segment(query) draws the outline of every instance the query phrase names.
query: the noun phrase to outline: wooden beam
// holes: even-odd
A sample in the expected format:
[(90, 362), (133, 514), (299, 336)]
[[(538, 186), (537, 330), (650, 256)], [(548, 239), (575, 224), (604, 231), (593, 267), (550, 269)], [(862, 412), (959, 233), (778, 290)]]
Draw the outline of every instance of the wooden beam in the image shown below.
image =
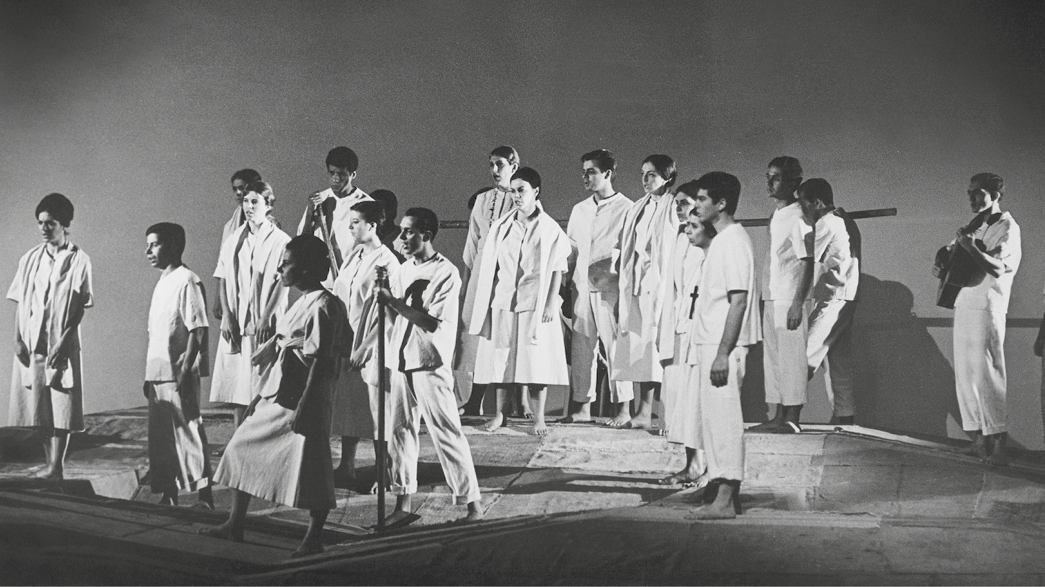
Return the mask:
[[(892, 216), (897, 216), (897, 208), (884, 208), (882, 209), (871, 209), (848, 212), (849, 216), (854, 220)], [(468, 229), (468, 221), (460, 220), (446, 220), (439, 223), (440, 229)], [(768, 218), (761, 218), (757, 219), (741, 219), (737, 221), (743, 226), (748, 227), (766, 226), (768, 223)], [(567, 226), (568, 220), (561, 219), (556, 221), (563, 227)]]

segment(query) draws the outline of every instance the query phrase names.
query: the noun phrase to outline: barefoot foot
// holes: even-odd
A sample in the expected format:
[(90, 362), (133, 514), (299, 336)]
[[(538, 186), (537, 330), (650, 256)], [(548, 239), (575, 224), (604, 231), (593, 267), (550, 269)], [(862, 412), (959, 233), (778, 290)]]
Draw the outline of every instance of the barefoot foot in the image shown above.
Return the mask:
[(497, 413), (496, 415), (483, 426), (480, 429), (486, 432), (492, 432), (496, 430), (502, 426), (504, 421), (504, 417), (501, 413)]
[(538, 420), (534, 422), (533, 431), (534, 435), (541, 436), (545, 436), (548, 432), (548, 428), (543, 418)]
[(228, 523), (215, 527), (198, 529), (198, 534), (214, 538), (230, 540), (236, 542), (243, 542), (243, 532), (241, 528), (235, 528)]
[(317, 540), (306, 540), (291, 554), (291, 558), (299, 558), (319, 554), (324, 552), (324, 546)]
[(613, 428), (623, 428), (631, 419), (630, 415), (623, 411), (622, 413), (608, 421), (606, 425)]
[(629, 420), (622, 428), (629, 429), (644, 430), (651, 427), (651, 416), (639, 416), (637, 415)]

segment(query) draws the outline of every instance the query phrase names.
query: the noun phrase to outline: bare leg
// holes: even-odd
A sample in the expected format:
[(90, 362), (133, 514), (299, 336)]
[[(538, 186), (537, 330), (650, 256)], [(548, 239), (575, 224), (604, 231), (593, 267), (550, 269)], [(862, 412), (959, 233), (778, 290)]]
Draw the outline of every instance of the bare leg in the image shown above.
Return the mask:
[(974, 436), (971, 444), (965, 449), (961, 451), (963, 454), (983, 459), (987, 457), (987, 453), (986, 440), (979, 430), (972, 433)]
[(1004, 466), (1009, 464), (1010, 458), (1006, 445), (1007, 443), (1007, 434), (1003, 432), (997, 434), (986, 436), (987, 444), (989, 451), (989, 455), (986, 460), (987, 464), (998, 466)]
[(775, 414), (772, 419), (764, 423), (752, 427), (748, 430), (758, 432), (768, 432), (773, 431), (779, 428), (783, 425), (784, 415), (784, 406), (780, 404), (775, 404)]
[(384, 478), (386, 483), (385, 487), (388, 488), (388, 483), (391, 478), (391, 459), (388, 450), (388, 441), (382, 443), (377, 440), (373, 441), (375, 453), (375, 479), (370, 491), (371, 495), (376, 495), (379, 489), (377, 475), (381, 471), (378, 467), (376, 461), (377, 455), (381, 454), (380, 447), (384, 447), (385, 462), (383, 471), (385, 476)]
[(204, 476), (208, 481), (208, 486), (199, 490), (199, 502), (209, 509), (214, 510), (213, 494), (211, 485), (213, 474), (211, 463), (209, 457), (209, 444), (204, 426), (201, 421), (198, 430), (201, 438), (204, 458)]
[(468, 515), (460, 521), (467, 522), (474, 522), (483, 519), (485, 515), (481, 505), (481, 500), (478, 499), (467, 504)]
[(626, 425), (631, 420), (630, 403), (626, 401), (615, 404), (619, 407), (617, 416), (607, 422), (607, 425), (614, 428), (620, 428)]
[(171, 489), (164, 492), (160, 501), (160, 505), (174, 506), (178, 506), (178, 493), (177, 489)]
[(51, 435), (45, 442), (44, 446), (46, 461), (46, 466), (30, 475), (31, 477), (55, 480), (62, 480), (64, 477), (64, 462), (68, 446), (69, 432), (66, 430), (54, 429), (50, 431)]
[(299, 558), (316, 554), (322, 553), (324, 550), (321, 540), (321, 532), (329, 512), (326, 508), (321, 510), (310, 510), (310, 519), (308, 528), (303, 541), (296, 551), (291, 554), (291, 558)]
[(342, 436), (341, 454), (341, 458), (337, 468), (334, 471), (335, 484), (344, 487), (352, 486), (356, 480), (356, 475), (355, 464), (359, 438), (350, 436)]
[(699, 466), (699, 459), (696, 458), (697, 453), (696, 449), (685, 447), (686, 459), (686, 465), (682, 470), (669, 476), (659, 480), (658, 483), (663, 485), (688, 484), (690, 483), (699, 484), (702, 480), (704, 470)]
[(218, 538), (227, 539), (239, 542), (243, 542), (243, 529), (247, 512), (251, 498), (249, 494), (236, 489), (231, 489), (232, 495), (232, 507), (230, 511), (229, 519), (221, 525), (214, 527), (201, 529), (197, 532), (202, 535)]
[(718, 492), (715, 499), (712, 503), (694, 508), (686, 518), (707, 520), (714, 519), (732, 519), (736, 517), (737, 511), (735, 500), (739, 498), (737, 495), (739, 483), (735, 481), (727, 481), (718, 486)]
[(769, 431), (775, 433), (783, 433), (787, 434), (796, 433), (801, 431), (800, 423), (800, 415), (803, 405), (795, 405), (791, 406), (782, 406), (783, 410), (783, 417), (779, 427)]
[(520, 387), (528, 392), (530, 399), (536, 402), (536, 411), (533, 413), (534, 423), (533, 431), (535, 435), (542, 436), (546, 435), (548, 430), (545, 421), (545, 408), (547, 396), (547, 388), (543, 385), (525, 385)]
[(393, 513), (386, 518), (385, 523), (386, 527), (394, 526), (402, 524), (412, 516), (412, 495), (406, 494), (396, 496), (396, 505)]
[(522, 386), (519, 386), (519, 394), (522, 411), (522, 416), (527, 419), (534, 419), (534, 411), (531, 405), (531, 399)]
[(504, 424), (506, 415), (511, 408), (511, 399), (509, 391), (514, 392), (514, 386), (510, 389), (500, 384), (496, 389), (497, 410), (493, 418), (482, 428), (484, 431), (491, 432), (499, 428)]
[(640, 397), (637, 412), (625, 426), (626, 428), (637, 429), (647, 429), (651, 427), (653, 404), (655, 391), (659, 390), (660, 384), (655, 382), (643, 382), (639, 384)]
[(236, 429), (241, 425), (244, 420), (247, 406), (235, 404), (233, 410), (234, 425)]
[(570, 400), (566, 418), (561, 419), (558, 423), (566, 424), (588, 422), (592, 422), (591, 411), (591, 402), (587, 402), (583, 403)]

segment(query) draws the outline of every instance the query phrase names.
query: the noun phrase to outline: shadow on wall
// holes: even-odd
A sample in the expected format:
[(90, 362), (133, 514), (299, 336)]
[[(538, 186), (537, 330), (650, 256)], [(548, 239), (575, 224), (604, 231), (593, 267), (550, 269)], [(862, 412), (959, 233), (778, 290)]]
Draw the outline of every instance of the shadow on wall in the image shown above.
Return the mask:
[(861, 425), (886, 430), (902, 431), (946, 437), (948, 416), (961, 423), (955, 391), (955, 376), (951, 364), (938, 347), (923, 321), (912, 312), (914, 300), (912, 291), (899, 282), (883, 281), (869, 275), (861, 275), (859, 299), (853, 327), (853, 350), (856, 360), (854, 377), (857, 415)]

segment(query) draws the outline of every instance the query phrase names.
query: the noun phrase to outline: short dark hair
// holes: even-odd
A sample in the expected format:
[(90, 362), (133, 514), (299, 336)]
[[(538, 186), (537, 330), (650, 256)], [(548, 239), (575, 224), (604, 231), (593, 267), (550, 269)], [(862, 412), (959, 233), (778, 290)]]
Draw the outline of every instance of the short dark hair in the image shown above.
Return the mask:
[(326, 158), (326, 165), (347, 169), (350, 173), (357, 171), (359, 163), (356, 153), (351, 149), (345, 146), (339, 146), (330, 150)]
[(276, 199), (271, 185), (263, 181), (257, 181), (247, 185), (245, 189), (245, 193), (256, 193), (263, 198), (270, 207), (274, 206), (275, 200)]
[(689, 180), (679, 185), (676, 189), (676, 194), (681, 192), (692, 199), (695, 199), (698, 191), (701, 187), (698, 180)]
[(59, 193), (51, 193), (43, 197), (36, 208), (35, 218), (39, 217), (40, 213), (47, 212), (64, 227), (68, 227), (73, 219), (74, 215), (74, 207), (70, 200), (65, 196)]
[(611, 151), (604, 149), (597, 149), (583, 154), (581, 160), (582, 164), (587, 161), (592, 161), (601, 172), (611, 171), (616, 172), (616, 159), (614, 155)]
[(975, 183), (988, 192), (994, 195), (1000, 200), (1004, 193), (1004, 181), (1001, 176), (993, 173), (985, 172), (976, 174), (971, 178), (970, 182)]
[(330, 268), (330, 259), (327, 246), (322, 240), (310, 234), (304, 234), (293, 238), (288, 242), (285, 248), (293, 257), (297, 265), (306, 273), (318, 283), (326, 278)]
[[(709, 238), (712, 238), (718, 234), (716, 229), (713, 224), (700, 222), (702, 229)], [(690, 209), (689, 215), (699, 219), (698, 212), (696, 208)], [(691, 183), (695, 182), (697, 180), (693, 180)]]
[(767, 167), (776, 167), (780, 169), (783, 175), (784, 179), (795, 182), (796, 185), (801, 183), (803, 176), (803, 169), (798, 159), (790, 156), (778, 156), (770, 161)]
[(393, 223), (398, 214), (398, 203), (397, 196), (391, 190), (383, 189), (379, 189), (372, 192), (369, 196), (381, 204), (384, 210), (385, 216), (384, 223)]
[(741, 190), (741, 184), (737, 177), (729, 173), (718, 171), (714, 171), (705, 174), (693, 182), (686, 182), (695, 184), (697, 192), (702, 189), (706, 191), (709, 198), (716, 203), (722, 200), (726, 201), (725, 212), (731, 215), (735, 215)]
[(539, 189), (541, 186), (541, 176), (536, 170), (530, 167), (521, 167), (512, 176), (511, 180), (519, 179), (524, 181), (531, 185), (535, 189)]
[(262, 181), (262, 177), (255, 169), (246, 168), (238, 171), (233, 174), (230, 181), (231, 182), (238, 180), (242, 181), (246, 184), (249, 184)]
[(179, 224), (167, 222), (162, 222), (151, 225), (146, 231), (145, 235), (155, 234), (160, 242), (168, 246), (173, 254), (180, 258), (184, 252), (186, 245), (186, 234), (184, 228)]
[(350, 209), (359, 213), (363, 220), (368, 223), (380, 226), (385, 221), (385, 210), (381, 203), (377, 201), (362, 201), (353, 205)]
[(799, 198), (811, 201), (820, 201), (829, 206), (834, 207), (833, 190), (828, 181), (822, 178), (811, 178), (800, 185), (797, 191)]
[(438, 218), (434, 211), (423, 207), (414, 207), (409, 209), (404, 213), (404, 217), (410, 217), (414, 219), (414, 229), (418, 232), (422, 233), (426, 232), (430, 233), (433, 242), (438, 232), (439, 226)]
[(675, 182), (677, 178), (677, 170), (675, 162), (670, 156), (662, 154), (653, 154), (644, 159), (643, 164), (647, 163), (651, 164), (660, 176), (667, 181), (667, 186), (672, 186)]
[(507, 145), (503, 145), (497, 147), (490, 152), (489, 157), (497, 157), (505, 159), (511, 164), (516, 166), (520, 165), (520, 157), (517, 151), (512, 147)]

